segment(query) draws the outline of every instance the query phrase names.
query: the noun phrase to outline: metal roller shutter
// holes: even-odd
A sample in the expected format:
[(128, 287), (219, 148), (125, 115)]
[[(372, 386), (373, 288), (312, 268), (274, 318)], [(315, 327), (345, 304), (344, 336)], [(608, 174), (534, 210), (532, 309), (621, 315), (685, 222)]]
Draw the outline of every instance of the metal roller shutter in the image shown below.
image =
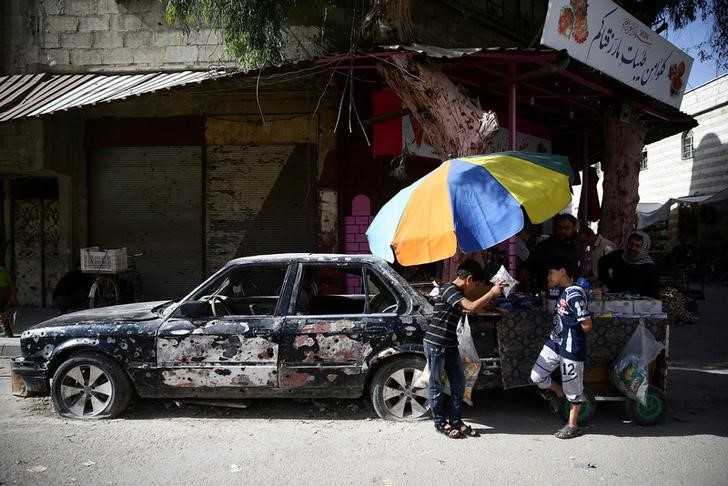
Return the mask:
[(210, 273), (232, 257), (287, 252), (311, 252), (316, 250), (317, 146), (312, 144), (279, 144), (256, 146), (207, 146), (206, 218), (207, 256), (207, 269)]
[(129, 252), (146, 251), (145, 255), (137, 260), (137, 268), (141, 275), (146, 300), (180, 298), (200, 282), (202, 262), (201, 167), (201, 147), (180, 147), (126, 147), (96, 148), (91, 151), (89, 175), (89, 244), (109, 248), (127, 247)]

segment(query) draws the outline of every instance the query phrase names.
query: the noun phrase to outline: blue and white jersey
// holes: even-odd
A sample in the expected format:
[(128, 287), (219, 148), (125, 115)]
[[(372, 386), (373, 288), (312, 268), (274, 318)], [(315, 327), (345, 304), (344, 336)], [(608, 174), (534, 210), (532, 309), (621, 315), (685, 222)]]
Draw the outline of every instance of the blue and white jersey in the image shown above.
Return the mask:
[(573, 285), (562, 290), (557, 301), (553, 317), (553, 327), (546, 345), (562, 357), (577, 361), (584, 361), (586, 356), (586, 337), (580, 322), (590, 319), (585, 291), (579, 286)]

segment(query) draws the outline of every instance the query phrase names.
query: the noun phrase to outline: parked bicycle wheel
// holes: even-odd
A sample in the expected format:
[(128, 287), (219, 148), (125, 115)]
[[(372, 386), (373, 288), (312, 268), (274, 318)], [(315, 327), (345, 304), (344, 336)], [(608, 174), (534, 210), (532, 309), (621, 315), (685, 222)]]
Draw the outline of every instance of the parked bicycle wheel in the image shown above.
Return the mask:
[(91, 287), (89, 294), (89, 308), (106, 307), (104, 306), (116, 305), (120, 303), (120, 289), (116, 278), (108, 275), (102, 275), (97, 277)]

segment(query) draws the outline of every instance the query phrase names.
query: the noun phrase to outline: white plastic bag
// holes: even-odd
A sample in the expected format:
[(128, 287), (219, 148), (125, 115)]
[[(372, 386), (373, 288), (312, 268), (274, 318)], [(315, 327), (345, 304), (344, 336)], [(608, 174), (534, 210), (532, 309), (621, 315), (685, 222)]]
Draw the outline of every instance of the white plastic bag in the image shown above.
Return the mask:
[[(464, 372), (465, 385), (464, 398), (464, 402), (473, 407), (472, 396), (472, 391), (479, 374), (481, 366), (479, 358), (472, 336), (467, 314), (464, 314), (458, 324), (456, 331), (458, 339), (458, 349)], [(429, 364), (426, 364), (421, 374), (413, 384), (413, 388), (424, 388), (428, 387), (430, 374)], [(443, 393), (450, 394), (450, 388), (446, 373), (443, 377)]]
[(473, 407), (472, 396), (472, 391), (481, 368), (480, 360), (473, 340), (469, 323), (468, 315), (464, 314), (459, 323), (456, 331), (458, 339), (458, 348), (462, 365), (464, 370), (465, 383), (464, 402)]
[(503, 265), (501, 266), (494, 276), (489, 281), (494, 284), (500, 283), (504, 284), (502, 289), (504, 297), (508, 297), (509, 295), (515, 288), (518, 285), (519, 281), (515, 279), (511, 276)]
[(412, 386), (415, 388), (428, 388), (430, 374), (429, 371), (429, 364), (426, 362), (425, 366), (420, 375), (414, 382)]
[(649, 385), (648, 366), (664, 348), (663, 344), (655, 339), (654, 335), (645, 327), (643, 319), (640, 319), (640, 323), (619, 355), (610, 368), (610, 378), (614, 385), (629, 398), (646, 405), (646, 395)]

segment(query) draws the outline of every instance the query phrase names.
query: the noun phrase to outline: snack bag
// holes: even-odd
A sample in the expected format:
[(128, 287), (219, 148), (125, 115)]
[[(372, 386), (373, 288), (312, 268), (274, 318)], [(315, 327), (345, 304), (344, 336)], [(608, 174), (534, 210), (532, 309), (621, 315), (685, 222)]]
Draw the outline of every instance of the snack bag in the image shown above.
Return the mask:
[(499, 283), (503, 283), (503, 294), (506, 299), (509, 295), (515, 288), (518, 285), (519, 281), (513, 278), (508, 272), (502, 264), (501, 266), (494, 276), (489, 281), (494, 284)]

